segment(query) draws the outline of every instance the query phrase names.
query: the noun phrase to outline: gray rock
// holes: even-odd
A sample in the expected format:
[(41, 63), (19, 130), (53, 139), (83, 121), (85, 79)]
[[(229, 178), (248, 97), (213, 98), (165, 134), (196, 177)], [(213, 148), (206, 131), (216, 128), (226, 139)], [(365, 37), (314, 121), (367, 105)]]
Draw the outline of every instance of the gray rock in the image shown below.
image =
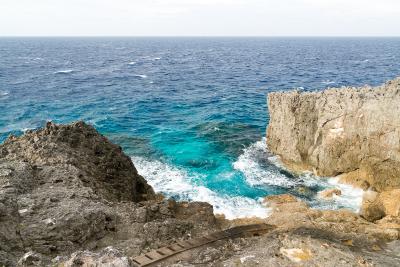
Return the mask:
[(345, 173), (349, 176), (342, 178), (351, 183), (369, 185), (376, 190), (381, 191), (400, 187), (400, 78), (375, 88), (370, 87), (329, 89), (319, 92), (277, 92), (268, 94), (268, 105), (270, 116), (270, 120), (267, 132), (267, 143), (270, 150), (281, 157), (283, 162), (294, 169), (303, 169), (312, 170), (317, 174), (323, 176), (334, 176)]
[(133, 265), (130, 259), (122, 254), (121, 252), (116, 249), (112, 247), (108, 247), (97, 253), (95, 253), (88, 251), (80, 251), (73, 253), (69, 259), (63, 262), (54, 261), (59, 265), (66, 267), (89, 266), (117, 267), (129, 267)]
[[(199, 209), (207, 213), (203, 215), (204, 220), (194, 221), (193, 214), (182, 211), (183, 207), (173, 201), (161, 200), (143, 178), (137, 172), (130, 158), (123, 153), (120, 147), (111, 143), (91, 126), (80, 122), (67, 125), (57, 125), (49, 122), (44, 129), (29, 132), (20, 137), (9, 137), (0, 148), (0, 265), (13, 266), (18, 263), (22, 266), (35, 265), (38, 261), (40, 266), (51, 265), (51, 258), (68, 256), (75, 251), (93, 251), (93, 261), (97, 263), (96, 253), (105, 247), (112, 246), (126, 254), (124, 257), (135, 256), (148, 248), (198, 232), (200, 228), (214, 229), (216, 225), (210, 204), (198, 203)], [(36, 261), (36, 255), (40, 255), (40, 260)], [(30, 254), (26, 251), (35, 251)]]
[(43, 265), (42, 260), (42, 256), (39, 254), (32, 251), (30, 251), (26, 253), (18, 260), (17, 266), (25, 267), (34, 266), (41, 266)]

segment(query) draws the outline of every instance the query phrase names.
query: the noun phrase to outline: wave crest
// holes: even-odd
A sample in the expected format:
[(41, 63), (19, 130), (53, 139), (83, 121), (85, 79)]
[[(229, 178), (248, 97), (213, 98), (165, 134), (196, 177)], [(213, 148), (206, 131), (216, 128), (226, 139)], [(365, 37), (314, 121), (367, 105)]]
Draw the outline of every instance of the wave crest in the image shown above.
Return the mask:
[(5, 91), (0, 91), (0, 96), (5, 96), (9, 95), (9, 92)]
[(272, 162), (276, 159), (269, 154), (267, 150), (266, 143), (266, 138), (263, 138), (262, 140), (252, 144), (247, 148), (243, 150), (243, 152), (233, 164), (234, 169), (241, 171), (244, 175), (248, 183), (253, 186), (267, 185), (272, 186), (276, 186), (288, 188), (292, 187), (298, 184), (299, 182), (286, 176), (279, 172), (278, 168), (273, 167), (277, 167), (272, 164), (267, 164), (264, 161), (269, 159), (270, 163), (274, 163)]
[(135, 74), (134, 77), (136, 77), (144, 79), (148, 77), (147, 75), (143, 74), (144, 75), (140, 74)]
[(74, 72), (74, 70), (72, 69), (66, 69), (68, 70), (63, 70), (55, 71), (54, 74), (68, 74)]

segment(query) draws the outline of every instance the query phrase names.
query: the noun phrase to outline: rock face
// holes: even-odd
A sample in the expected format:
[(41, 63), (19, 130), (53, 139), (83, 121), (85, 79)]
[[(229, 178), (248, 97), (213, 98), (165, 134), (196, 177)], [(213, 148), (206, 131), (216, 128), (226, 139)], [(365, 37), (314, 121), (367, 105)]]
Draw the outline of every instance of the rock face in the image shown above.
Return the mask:
[(96, 251), (112, 245), (127, 256), (136, 256), (143, 250), (169, 240), (196, 234), (196, 229), (206, 228), (211, 232), (216, 226), (211, 205), (204, 203), (181, 204), (171, 200), (162, 200), (137, 172), (130, 158), (123, 153), (120, 147), (111, 143), (92, 127), (81, 122), (68, 125), (57, 125), (49, 122), (44, 129), (30, 132), (20, 137), (9, 137), (0, 147), (0, 266), (31, 265), (45, 266), (56, 256), (64, 256), (76, 251), (92, 250)]
[(43, 181), (51, 180), (55, 184), (67, 184), (78, 179), (83, 186), (92, 189), (93, 193), (110, 201), (137, 201), (150, 199), (155, 193), (142, 176), (138, 174), (129, 157), (122, 153), (122, 148), (108, 141), (105, 137), (98, 134), (94, 128), (82, 122), (60, 126), (49, 122), (44, 129), (34, 132), (30, 132), (20, 138), (10, 138), (0, 147), (3, 173), (15, 174), (19, 169), (24, 173), (35, 177), (29, 181), (31, 190)]
[(383, 191), (400, 187), (400, 78), (375, 88), (370, 87), (330, 89), (319, 92), (305, 92), (301, 93), (297, 91), (269, 93), (268, 98), (268, 105), (270, 116), (270, 120), (267, 132), (267, 143), (270, 150), (281, 157), (284, 163), (293, 168), (312, 170), (320, 176), (334, 176), (345, 173), (343, 179), (367, 187), (371, 187), (377, 191)]

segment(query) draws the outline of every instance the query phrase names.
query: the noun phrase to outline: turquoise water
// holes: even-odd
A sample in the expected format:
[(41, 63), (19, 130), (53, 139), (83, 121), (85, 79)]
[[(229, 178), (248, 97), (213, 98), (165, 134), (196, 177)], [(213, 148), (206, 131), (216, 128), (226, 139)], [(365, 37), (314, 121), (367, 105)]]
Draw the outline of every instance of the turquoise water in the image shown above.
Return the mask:
[(313, 206), (328, 208), (349, 207), (357, 210), (361, 193), (342, 186), (345, 195), (331, 201), (320, 200), (317, 196), (318, 191), (330, 186), (338, 186), (334, 180), (321, 180), (311, 175), (294, 176), (279, 166), (279, 161), (268, 152), (265, 146), (265, 129), (269, 120), (265, 96), (270, 91), (298, 88), (305, 90), (320, 90), (329, 86), (379, 84), (400, 74), (400, 38), (335, 38), (108, 38), (0, 38), (0, 143), (10, 134), (22, 134), (25, 130), (41, 127), (48, 120), (64, 123), (82, 119), (93, 125), (114, 142), (120, 144), (131, 157), (139, 171), (157, 190), (177, 199), (184, 199), (208, 201), (213, 204), (217, 213), (225, 213), (228, 218), (257, 215), (264, 216), (267, 212), (258, 201), (266, 195), (290, 192), (306, 200)]

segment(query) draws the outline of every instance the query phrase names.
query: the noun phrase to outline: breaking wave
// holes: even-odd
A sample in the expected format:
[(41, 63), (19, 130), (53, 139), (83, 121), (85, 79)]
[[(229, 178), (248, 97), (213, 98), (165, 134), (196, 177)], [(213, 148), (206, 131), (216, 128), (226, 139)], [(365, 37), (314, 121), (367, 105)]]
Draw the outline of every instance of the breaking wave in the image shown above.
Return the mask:
[(268, 169), (268, 162), (265, 162), (265, 158), (272, 163), (276, 159), (268, 153), (266, 146), (266, 137), (261, 140), (251, 145), (247, 148), (243, 150), (243, 152), (233, 164), (234, 169), (241, 171), (244, 175), (248, 183), (253, 186), (266, 185), (272, 186), (276, 186), (288, 188), (292, 187), (298, 184), (299, 182), (284, 175), (279, 172), (279, 168), (274, 168), (275, 166), (271, 164)]
[[(316, 176), (310, 172), (305, 172), (298, 176), (290, 175), (290, 171), (285, 169), (278, 156), (271, 156), (267, 149), (265, 137), (260, 141), (256, 142), (245, 149), (236, 162), (233, 163), (234, 168), (243, 173), (247, 182), (253, 186), (274, 186), (295, 192), (297, 188), (308, 188), (311, 194), (305, 199), (313, 208), (328, 209), (348, 208), (352, 210), (358, 212), (362, 203), (363, 191), (350, 185), (342, 184), (338, 182), (338, 178), (324, 178)], [(322, 199), (318, 197), (318, 192), (328, 188), (339, 188), (342, 194), (339, 196), (334, 196), (330, 199)]]
[(321, 82), (323, 83), (322, 84), (328, 85), (337, 83), (334, 81), (329, 80), (325, 80)]
[(54, 74), (68, 74), (74, 72), (74, 70), (72, 69), (66, 69), (68, 70), (63, 70), (55, 71)]
[(350, 185), (344, 184), (338, 182), (339, 178), (328, 178), (325, 183), (326, 188), (339, 188), (342, 194), (339, 196), (333, 195), (332, 199), (319, 199), (315, 200), (314, 207), (322, 209), (336, 209), (341, 207), (350, 209), (356, 212), (359, 212), (362, 202), (364, 192), (362, 189), (356, 188)]
[(9, 92), (5, 91), (0, 91), (0, 96), (5, 96), (9, 95)]
[(269, 210), (261, 205), (261, 203), (256, 200), (247, 197), (222, 195), (215, 192), (202, 185), (197, 185), (192, 181), (195, 177), (184, 170), (170, 165), (157, 160), (150, 160), (140, 157), (134, 156), (132, 159), (138, 171), (157, 192), (161, 192), (169, 197), (172, 197), (178, 200), (200, 201), (207, 202), (213, 205), (215, 214), (224, 214), (227, 219), (241, 218), (246, 217), (258, 217), (262, 218), (268, 216)]
[(138, 77), (144, 79), (148, 77), (149, 76), (145, 75), (135, 74), (134, 77)]

